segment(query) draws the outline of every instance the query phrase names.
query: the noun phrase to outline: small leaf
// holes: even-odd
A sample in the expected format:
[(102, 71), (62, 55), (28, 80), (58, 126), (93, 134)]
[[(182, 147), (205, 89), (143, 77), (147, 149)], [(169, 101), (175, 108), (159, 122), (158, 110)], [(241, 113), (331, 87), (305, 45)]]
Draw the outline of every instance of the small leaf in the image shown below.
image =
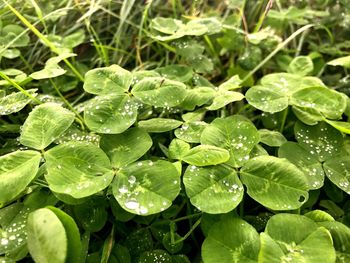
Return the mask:
[(293, 73), (301, 76), (305, 76), (309, 74), (314, 70), (314, 66), (311, 58), (307, 56), (299, 56), (297, 57), (296, 57), (290, 62), (288, 70), (289, 73)]
[(120, 169), (118, 171), (113, 182), (113, 194), (120, 205), (127, 211), (134, 214), (143, 215), (148, 215), (158, 213), (170, 207), (173, 201), (179, 193), (180, 189), (180, 175), (174, 165), (169, 162), (160, 160), (155, 162), (151, 161), (140, 161)]
[(326, 161), (323, 165), (323, 167), (327, 177), (338, 187), (344, 191), (348, 194), (350, 194), (350, 179), (348, 175), (350, 174), (350, 157), (348, 156), (337, 156), (332, 159), (326, 160)]
[(209, 145), (199, 145), (189, 150), (183, 157), (183, 161), (190, 164), (198, 166), (203, 166), (214, 165), (218, 164), (223, 163), (229, 160), (230, 156), (229, 152), (226, 150), (215, 146)]
[(328, 65), (337, 66), (342, 66), (346, 68), (350, 68), (350, 56), (344, 56), (346, 57), (341, 57), (330, 61), (327, 63)]
[(67, 237), (65, 229), (63, 225), (55, 213), (50, 210), (46, 208), (42, 208), (31, 213), (28, 218), (27, 228), (28, 234), (28, 245), (29, 251), (31, 255), (36, 262), (51, 263), (65, 263), (67, 255)]
[(193, 71), (190, 67), (182, 65), (178, 65), (174, 64), (176, 65), (171, 65), (159, 68), (158, 67), (155, 71), (159, 73), (162, 77), (172, 80), (174, 80), (182, 82), (186, 82), (192, 79), (193, 75)]
[(178, 139), (173, 139), (170, 144), (169, 147), (169, 158), (173, 159), (182, 160), (183, 158), (187, 153), (190, 149), (190, 145), (186, 142), (182, 140)]
[(260, 156), (248, 161), (241, 170), (241, 180), (247, 187), (247, 191), (248, 195), (258, 202), (267, 207), (274, 210), (292, 210), (300, 207), (308, 200), (308, 183), (305, 175), (294, 165), (285, 159), (281, 159), (270, 156)]
[(337, 121), (333, 121), (325, 119), (325, 123), (326, 122), (341, 132), (345, 133), (346, 134), (350, 134), (350, 123), (348, 122)]
[(267, 130), (268, 129), (261, 129), (257, 132), (259, 132), (260, 138), (260, 142), (272, 147), (278, 147), (280, 146), (287, 141), (285, 137), (280, 132)]
[(0, 207), (9, 202), (15, 199), (18, 195), (22, 193), (28, 185), (35, 177), (37, 173), (39, 166), (41, 156), (39, 152), (33, 151), (27, 150), (29, 151), (16, 151), (0, 157), (0, 175), (1, 179), (0, 188)]
[[(206, 167), (198, 167), (190, 165), (186, 170), (183, 179), (187, 195), (190, 199), (191, 203), (198, 209), (206, 213), (215, 214), (226, 213), (236, 208), (243, 198), (243, 187), (234, 169), (222, 165)], [(209, 197), (210, 202), (207, 201)]]
[(235, 262), (256, 263), (257, 261), (259, 250), (259, 235), (253, 227), (238, 217), (228, 217), (227, 217), (214, 224), (210, 230), (208, 236), (204, 241), (202, 247), (202, 257), (204, 262), (209, 263), (230, 263)]
[(55, 103), (45, 103), (34, 108), (24, 123), (21, 134), (20, 139), (20, 144), (39, 150), (43, 150), (66, 131), (73, 122), (74, 120), (74, 114), (68, 110)]
[(109, 157), (111, 161), (113, 167), (122, 167), (133, 162), (137, 160), (141, 157), (151, 148), (152, 144), (152, 140), (148, 133), (139, 128), (131, 128), (123, 133), (114, 135), (106, 135), (102, 136), (101, 141), (101, 147), (106, 153)]
[(153, 133), (160, 133), (170, 131), (182, 125), (183, 122), (178, 120), (173, 119), (159, 118), (153, 118), (151, 119), (150, 119), (138, 122), (138, 126), (148, 132)]
[(323, 121), (324, 119), (324, 118), (321, 113), (320, 113), (316, 110), (312, 108), (303, 107), (299, 107), (294, 105), (292, 108), (293, 112), (297, 117), (299, 120), (308, 125), (316, 125), (319, 121)]
[[(8, 115), (19, 111), (23, 109), (27, 104), (31, 102), (32, 99), (28, 98), (27, 96), (20, 92), (15, 92), (17, 93), (12, 93), (4, 97), (0, 97), (0, 115)], [(31, 89), (26, 91), (34, 97), (38, 94), (35, 93), (37, 89)]]
[(68, 142), (55, 147), (46, 152), (44, 156), (46, 160), (47, 170), (48, 174), (44, 175), (47, 181), (51, 190), (58, 193), (66, 194), (78, 199), (92, 195), (106, 188), (111, 182), (113, 178), (113, 172), (111, 169), (110, 161), (103, 151), (95, 145), (81, 142)]
[(112, 134), (118, 134), (123, 132), (129, 128), (136, 121), (138, 108), (135, 100), (127, 95), (113, 94), (108, 95), (98, 96), (91, 100), (86, 107), (84, 113), (84, 118), (87, 125), (91, 130), (99, 133)]
[(136, 84), (134, 86), (131, 92), (138, 99), (142, 102), (149, 105), (153, 106), (164, 107), (173, 107), (178, 105), (183, 102), (186, 96), (186, 87), (183, 83), (158, 77), (154, 77), (152, 78), (145, 78)]
[(228, 104), (233, 102), (242, 100), (244, 97), (244, 95), (238, 92), (223, 90), (219, 90), (212, 103), (210, 106), (206, 107), (206, 109), (211, 110), (217, 110), (227, 105)]
[(106, 67), (93, 69), (87, 72), (85, 76), (85, 80), (83, 88), (86, 92), (98, 95), (117, 94), (122, 94), (128, 91), (131, 84), (132, 78), (132, 74), (128, 71), (124, 69), (117, 65), (113, 65)]
[(191, 143), (199, 143), (200, 141), (201, 135), (203, 131), (208, 125), (207, 123), (200, 121), (194, 121), (196, 122), (192, 122), (184, 123), (181, 128), (175, 130), (175, 136), (180, 139), (186, 142)]
[(238, 115), (228, 117), (224, 118), (217, 118), (207, 127), (204, 130), (201, 137), (201, 143), (215, 146), (226, 149), (230, 152), (230, 159), (228, 163), (235, 167), (239, 167), (243, 165), (249, 158), (249, 154), (254, 147), (260, 140), (258, 132), (253, 123), (252, 123), (247, 119), (242, 116)]

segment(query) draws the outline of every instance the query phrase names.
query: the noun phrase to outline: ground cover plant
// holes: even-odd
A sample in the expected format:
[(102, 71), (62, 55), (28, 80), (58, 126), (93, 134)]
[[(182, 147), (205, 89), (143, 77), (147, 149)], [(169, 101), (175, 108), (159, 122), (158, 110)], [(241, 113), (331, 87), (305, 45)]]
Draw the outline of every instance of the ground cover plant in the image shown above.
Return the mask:
[(350, 4), (349, 0), (286, 1), (205, 1), (154, 0), (142, 1), (9, 1), (2, 0), (0, 18), (0, 251), (2, 262), (109, 262), (113, 263), (160, 262), (180, 263), (193, 262), (215, 263), (254, 262), (350, 262), (350, 152), (349, 133)]

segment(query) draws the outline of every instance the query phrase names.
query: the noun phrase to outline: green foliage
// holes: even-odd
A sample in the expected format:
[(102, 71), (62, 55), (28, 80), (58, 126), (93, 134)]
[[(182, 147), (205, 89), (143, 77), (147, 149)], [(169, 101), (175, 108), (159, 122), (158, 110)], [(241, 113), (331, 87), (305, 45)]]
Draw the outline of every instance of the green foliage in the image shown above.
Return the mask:
[(252, 1), (178, 1), (93, 1), (88, 4), (83, 1), (21, 1), (8, 0), (3, 2), (0, 20), (0, 261), (6, 262), (139, 263), (143, 262), (196, 263), (345, 262), (350, 262), (350, 124), (349, 47), (350, 10), (348, 1)]

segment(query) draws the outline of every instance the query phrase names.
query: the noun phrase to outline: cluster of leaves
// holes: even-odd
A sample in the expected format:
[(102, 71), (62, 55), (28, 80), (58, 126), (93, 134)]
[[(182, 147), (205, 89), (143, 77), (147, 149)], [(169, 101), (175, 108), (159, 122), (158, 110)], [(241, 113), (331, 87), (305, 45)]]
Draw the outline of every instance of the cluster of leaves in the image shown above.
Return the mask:
[[(223, 262), (350, 262), (350, 177), (349, 118), (350, 114), (347, 70), (350, 66), (349, 45), (345, 37), (350, 19), (348, 1), (339, 1), (327, 11), (321, 11), (333, 1), (302, 2), (289, 7), (290, 1), (278, 1), (274, 7), (271, 1), (231, 1), (210, 6), (203, 1), (187, 4), (177, 1), (168, 4), (151, 19), (152, 9), (158, 4), (151, 1), (139, 6), (135, 1), (124, 1), (120, 4), (98, 3), (94, 6), (63, 6), (65, 1), (55, 6), (33, 1), (20, 12), (11, 3), (4, 1), (4, 12), (0, 30), (1, 87), (0, 96), (0, 252), (3, 262), (29, 261), (42, 262), (171, 262), (175, 263), (198, 262), (210, 263)], [(99, 12), (111, 14), (120, 11), (116, 33), (104, 32), (104, 23), (97, 32), (91, 25), (94, 18), (100, 21)], [(55, 23), (68, 23), (65, 17), (86, 10), (76, 27), (67, 32), (55, 32)], [(36, 37), (40, 40), (34, 48), (49, 51), (34, 53), (28, 45)], [(131, 31), (137, 35), (136, 44), (126, 45)], [(130, 28), (125, 27), (136, 23), (128, 18), (141, 19), (140, 25)], [(344, 14), (331, 22), (333, 11)], [(32, 56), (40, 58), (41, 63), (31, 65)], [(178, 18), (185, 9), (191, 13)], [(85, 38), (91, 33), (92, 45)], [(80, 53), (80, 49), (88, 49), (88, 54)]]

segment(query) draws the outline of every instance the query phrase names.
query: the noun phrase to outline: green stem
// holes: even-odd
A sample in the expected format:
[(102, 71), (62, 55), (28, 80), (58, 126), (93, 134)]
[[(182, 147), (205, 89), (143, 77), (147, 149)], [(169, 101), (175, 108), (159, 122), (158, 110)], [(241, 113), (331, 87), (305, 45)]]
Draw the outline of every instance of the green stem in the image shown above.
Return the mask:
[(36, 103), (41, 104), (43, 103), (38, 99), (29, 93), (18, 84), (12, 80), (6, 75), (4, 73), (0, 72), (0, 77), (1, 77), (7, 81), (18, 90), (29, 98), (36, 102)]
[(191, 228), (182, 238), (178, 239), (173, 243), (174, 245), (181, 242), (185, 241), (192, 233), (199, 225), (201, 221), (201, 218), (199, 219), (195, 222)]
[(281, 127), (280, 128), (280, 132), (283, 133), (284, 128), (286, 121), (289, 109), (288, 111), (288, 106), (284, 111), (282, 119)]
[(247, 81), (251, 76), (263, 66), (274, 56), (282, 49), (292, 40), (300, 34), (305, 31), (314, 26), (313, 24), (309, 24), (302, 27), (296, 31), (291, 35), (284, 41), (281, 43), (261, 62), (251, 71), (245, 76), (241, 83), (243, 83)]

